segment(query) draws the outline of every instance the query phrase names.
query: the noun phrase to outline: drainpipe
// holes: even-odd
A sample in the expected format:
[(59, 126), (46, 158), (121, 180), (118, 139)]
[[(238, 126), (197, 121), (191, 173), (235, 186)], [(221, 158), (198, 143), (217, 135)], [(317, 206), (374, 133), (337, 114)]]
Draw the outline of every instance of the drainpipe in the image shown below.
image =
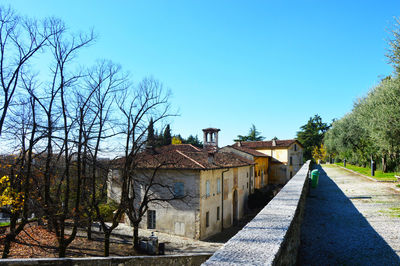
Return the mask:
[(224, 217), (224, 173), (229, 171), (229, 168), (223, 171), (222, 172), (221, 189), (221, 193), (222, 191), (221, 196), (221, 233), (224, 229), (224, 219), (223, 221)]

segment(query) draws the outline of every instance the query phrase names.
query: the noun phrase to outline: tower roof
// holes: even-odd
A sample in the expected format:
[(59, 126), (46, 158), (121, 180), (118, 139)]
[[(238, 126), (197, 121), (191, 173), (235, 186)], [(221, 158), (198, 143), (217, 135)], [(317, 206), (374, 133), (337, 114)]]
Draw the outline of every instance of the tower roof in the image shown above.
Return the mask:
[(206, 128), (201, 130), (203, 130), (203, 132), (218, 132), (221, 130), (217, 128)]

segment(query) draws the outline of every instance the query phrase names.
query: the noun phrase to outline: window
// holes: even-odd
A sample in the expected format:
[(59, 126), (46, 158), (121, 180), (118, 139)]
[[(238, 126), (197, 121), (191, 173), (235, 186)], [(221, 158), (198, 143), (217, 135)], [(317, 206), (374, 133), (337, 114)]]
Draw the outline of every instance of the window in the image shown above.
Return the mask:
[(206, 181), (206, 197), (209, 197), (210, 195), (210, 181)]
[(292, 155), (290, 158), (290, 165), (293, 165)]
[(184, 195), (184, 183), (182, 182), (175, 182), (173, 186), (173, 190), (174, 196), (180, 198), (178, 197), (183, 197)]
[(209, 212), (206, 212), (206, 227), (209, 227)]
[(297, 151), (297, 146), (298, 145), (294, 144), (294, 151)]
[(147, 228), (150, 229), (156, 229), (156, 211), (154, 210), (148, 210), (147, 213)]
[(220, 194), (221, 192), (221, 181), (219, 178), (217, 181), (217, 194)]
[(221, 220), (220, 219), (220, 208), (218, 205), (217, 210), (217, 221)]

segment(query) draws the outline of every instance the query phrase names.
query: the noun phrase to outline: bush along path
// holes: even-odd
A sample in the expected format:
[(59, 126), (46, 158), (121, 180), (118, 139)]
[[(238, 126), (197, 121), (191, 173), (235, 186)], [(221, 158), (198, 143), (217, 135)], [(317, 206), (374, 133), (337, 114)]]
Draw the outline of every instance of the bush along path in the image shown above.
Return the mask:
[(301, 244), (298, 259), (298, 265), (400, 265), (400, 193), (394, 189), (393, 184), (374, 182), (364, 177), (332, 165), (326, 165), (322, 169), (319, 165), (320, 176), (318, 188), (310, 188), (310, 192), (307, 198), (304, 219), (301, 230)]

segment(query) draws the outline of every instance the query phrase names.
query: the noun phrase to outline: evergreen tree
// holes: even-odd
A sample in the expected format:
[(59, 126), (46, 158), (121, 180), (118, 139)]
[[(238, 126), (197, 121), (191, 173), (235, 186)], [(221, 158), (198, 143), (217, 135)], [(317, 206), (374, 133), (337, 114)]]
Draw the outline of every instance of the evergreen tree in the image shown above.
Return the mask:
[(312, 159), (312, 152), (315, 147), (320, 147), (322, 143), (324, 136), (325, 132), (330, 128), (326, 123), (323, 123), (321, 118), (318, 114), (313, 117), (310, 117), (309, 121), (305, 125), (301, 126), (301, 130), (297, 132), (297, 138), (300, 143), (304, 146), (304, 159), (307, 160)]
[(183, 143), (188, 144), (190, 144), (196, 147), (200, 148), (204, 147), (203, 146), (202, 140), (201, 142), (196, 134), (195, 138), (193, 135), (191, 135), (185, 140), (183, 140)]
[(166, 145), (170, 145), (172, 142), (172, 138), (171, 134), (170, 125), (168, 124), (165, 129), (164, 131), (163, 138), (163, 143), (161, 144)]
[(147, 134), (148, 132), (147, 139), (147, 146), (149, 146), (154, 147), (156, 143), (155, 143), (154, 126), (153, 120), (151, 117), (147, 131), (148, 131)]
[(266, 138), (260, 135), (261, 133), (257, 130), (255, 125), (253, 123), (249, 131), (248, 135), (244, 136), (243, 135), (239, 135), (236, 137), (238, 138), (233, 141), (261, 141), (265, 139)]

